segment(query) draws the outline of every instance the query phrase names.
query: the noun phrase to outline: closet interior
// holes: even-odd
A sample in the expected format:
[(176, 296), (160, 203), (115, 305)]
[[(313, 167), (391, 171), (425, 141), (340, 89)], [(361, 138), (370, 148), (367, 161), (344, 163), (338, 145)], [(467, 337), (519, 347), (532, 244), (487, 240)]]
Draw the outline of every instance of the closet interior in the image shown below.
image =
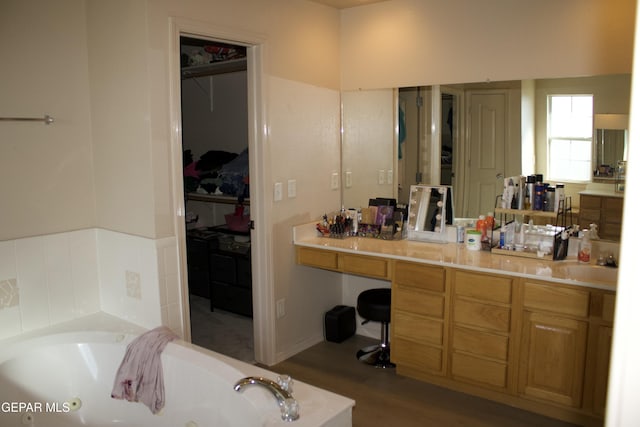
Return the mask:
[(180, 40), (181, 80), (182, 135), (188, 277), (192, 339), (193, 343), (245, 361), (253, 361), (251, 238), (249, 175), (247, 84), (247, 64), (246, 47), (192, 37), (182, 36)]

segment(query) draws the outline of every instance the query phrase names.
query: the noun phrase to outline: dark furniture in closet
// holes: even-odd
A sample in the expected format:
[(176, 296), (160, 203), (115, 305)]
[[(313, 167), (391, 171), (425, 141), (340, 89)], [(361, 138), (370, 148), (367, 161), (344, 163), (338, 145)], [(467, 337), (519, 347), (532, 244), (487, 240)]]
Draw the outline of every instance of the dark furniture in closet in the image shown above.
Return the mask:
[(189, 282), (189, 288), (191, 293), (210, 299), (211, 310), (219, 309), (247, 316), (252, 318), (252, 292), (251, 257), (249, 233), (233, 231), (223, 226), (210, 227), (205, 230), (192, 230), (187, 233), (187, 239)]

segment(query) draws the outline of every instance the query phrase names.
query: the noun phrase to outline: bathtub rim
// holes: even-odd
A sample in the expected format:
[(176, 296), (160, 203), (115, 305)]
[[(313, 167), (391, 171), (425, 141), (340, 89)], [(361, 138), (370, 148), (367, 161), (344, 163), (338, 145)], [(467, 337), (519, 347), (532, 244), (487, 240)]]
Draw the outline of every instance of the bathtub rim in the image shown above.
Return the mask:
[[(79, 342), (74, 337), (86, 337), (88, 333), (95, 334), (94, 338), (111, 336), (112, 337), (123, 336), (122, 340), (125, 344), (148, 329), (103, 312), (99, 312), (66, 322), (27, 332), (0, 340), (0, 364), (25, 351), (35, 348), (37, 344), (50, 344)], [(348, 420), (351, 426), (351, 413), (356, 404), (354, 400), (330, 391), (299, 381), (294, 376), (294, 397), (301, 402), (301, 418), (293, 424), (286, 423), (294, 427), (334, 425), (331, 421), (335, 419)], [(213, 358), (242, 373), (242, 376), (264, 376), (275, 380), (278, 374), (286, 374), (285, 372), (279, 373), (247, 363), (179, 339), (168, 344), (164, 351), (168, 354), (180, 358), (187, 352), (192, 351), (196, 353), (196, 364), (206, 366), (208, 358)], [(260, 405), (267, 400), (277, 408), (276, 402), (268, 392), (260, 388), (255, 388), (242, 393), (251, 405)], [(310, 398), (319, 392), (325, 404), (321, 406), (325, 409), (329, 407), (330, 411), (308, 410), (314, 406)], [(61, 335), (66, 338), (60, 342)], [(96, 341), (104, 342), (104, 338)], [(338, 425), (348, 425), (343, 422)]]

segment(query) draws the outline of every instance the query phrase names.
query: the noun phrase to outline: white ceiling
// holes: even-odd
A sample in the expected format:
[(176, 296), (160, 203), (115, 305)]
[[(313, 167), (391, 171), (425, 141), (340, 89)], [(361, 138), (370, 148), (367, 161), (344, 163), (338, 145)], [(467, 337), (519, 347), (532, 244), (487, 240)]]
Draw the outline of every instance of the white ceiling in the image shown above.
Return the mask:
[(315, 2), (339, 9), (342, 9), (369, 4), (385, 1), (388, 0), (310, 0)]

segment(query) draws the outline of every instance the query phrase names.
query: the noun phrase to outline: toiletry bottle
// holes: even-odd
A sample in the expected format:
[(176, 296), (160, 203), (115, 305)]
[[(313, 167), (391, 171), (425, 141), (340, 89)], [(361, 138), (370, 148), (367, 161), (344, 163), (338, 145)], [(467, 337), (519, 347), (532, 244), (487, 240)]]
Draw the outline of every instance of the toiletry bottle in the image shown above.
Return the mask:
[(544, 204), (544, 186), (541, 184), (536, 183), (535, 187), (535, 191), (533, 205), (533, 210), (535, 210), (539, 211), (543, 210)]
[(550, 211), (552, 212), (557, 211), (556, 206), (555, 200), (556, 198), (556, 191), (555, 187), (551, 186), (550, 186), (546, 188), (545, 196), (546, 200), (545, 209), (546, 211)]
[(480, 215), (477, 221), (476, 222), (476, 231), (480, 231), (481, 233), (481, 241), (486, 241), (487, 235), (486, 218), (484, 215)]
[(559, 212), (561, 210), (565, 210), (566, 207), (564, 206), (565, 196), (565, 191), (564, 184), (560, 183), (556, 183), (555, 205), (555, 212)]
[(578, 261), (588, 263), (590, 262), (591, 248), (591, 243), (589, 234), (590, 234), (589, 230), (583, 230), (583, 235), (578, 254)]
[(536, 178), (535, 175), (528, 175), (526, 181), (526, 196), (525, 200), (524, 209), (528, 210), (532, 209), (535, 192), (535, 182)]
[(495, 227), (495, 220), (494, 216), (492, 212), (488, 212), (485, 218), (486, 240), (491, 242), (493, 234), (493, 230)]

